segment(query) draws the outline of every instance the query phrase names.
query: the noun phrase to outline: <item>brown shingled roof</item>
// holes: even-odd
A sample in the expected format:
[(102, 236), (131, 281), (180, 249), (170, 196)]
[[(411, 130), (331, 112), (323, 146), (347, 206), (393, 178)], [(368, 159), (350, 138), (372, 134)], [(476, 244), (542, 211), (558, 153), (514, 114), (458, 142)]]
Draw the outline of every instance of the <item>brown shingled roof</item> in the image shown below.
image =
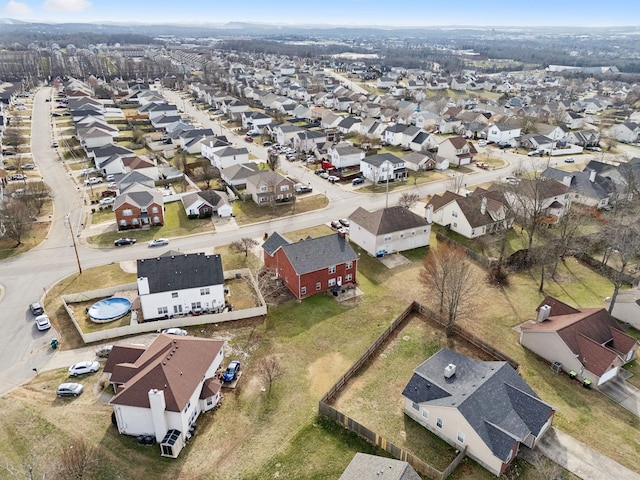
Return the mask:
[(427, 205), (433, 205), (434, 212), (453, 201), (460, 198), (464, 198), (463, 196), (447, 190), (441, 195), (435, 194), (427, 204)]

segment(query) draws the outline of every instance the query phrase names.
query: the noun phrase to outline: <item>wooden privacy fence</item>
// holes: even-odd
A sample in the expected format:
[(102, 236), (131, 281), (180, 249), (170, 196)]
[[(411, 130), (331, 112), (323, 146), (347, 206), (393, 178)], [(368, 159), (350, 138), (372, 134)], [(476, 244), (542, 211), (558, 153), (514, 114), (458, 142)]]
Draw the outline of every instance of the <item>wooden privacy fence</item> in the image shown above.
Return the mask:
[[(415, 312), (435, 322), (441, 326), (446, 327), (445, 323), (433, 310), (415, 301), (410, 304), (346, 371), (322, 397), (319, 402), (319, 414), (333, 420), (348, 430), (356, 434), (370, 443), (388, 452), (395, 458), (409, 463), (419, 474), (427, 476), (435, 480), (445, 480), (463, 459), (466, 454), (467, 447), (460, 451), (453, 461), (442, 472), (413, 454), (397, 446), (383, 437), (334, 408), (331, 404), (337, 395), (347, 384), (351, 378), (358, 374), (360, 370), (378, 351), (385, 342), (406, 320), (411, 314)], [(516, 371), (519, 366), (517, 362), (465, 329), (456, 325), (453, 333), (498, 360), (508, 362)]]

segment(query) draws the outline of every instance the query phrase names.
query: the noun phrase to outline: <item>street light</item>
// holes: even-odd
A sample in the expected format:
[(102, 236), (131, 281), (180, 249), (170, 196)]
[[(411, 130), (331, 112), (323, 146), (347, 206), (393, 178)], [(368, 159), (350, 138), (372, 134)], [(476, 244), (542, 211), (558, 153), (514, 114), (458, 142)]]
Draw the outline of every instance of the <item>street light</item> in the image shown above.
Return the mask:
[(75, 254), (77, 262), (79, 273), (80, 274), (82, 273), (82, 269), (80, 261), (74, 234), (71, 223), (69, 214), (68, 213), (65, 217), (65, 225), (68, 225), (70, 232), (73, 244)]

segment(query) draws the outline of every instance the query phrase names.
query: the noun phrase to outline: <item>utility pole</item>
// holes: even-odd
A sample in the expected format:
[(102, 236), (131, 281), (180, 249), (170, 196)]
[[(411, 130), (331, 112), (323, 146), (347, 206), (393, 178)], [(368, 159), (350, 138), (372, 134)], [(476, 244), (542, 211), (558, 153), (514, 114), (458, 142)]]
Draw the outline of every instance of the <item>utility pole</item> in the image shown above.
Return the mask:
[(69, 216), (69, 214), (67, 214), (65, 218), (65, 222), (69, 227), (70, 232), (73, 244), (75, 254), (77, 262), (79, 273), (80, 274), (82, 273), (82, 269), (80, 261), (74, 234)]

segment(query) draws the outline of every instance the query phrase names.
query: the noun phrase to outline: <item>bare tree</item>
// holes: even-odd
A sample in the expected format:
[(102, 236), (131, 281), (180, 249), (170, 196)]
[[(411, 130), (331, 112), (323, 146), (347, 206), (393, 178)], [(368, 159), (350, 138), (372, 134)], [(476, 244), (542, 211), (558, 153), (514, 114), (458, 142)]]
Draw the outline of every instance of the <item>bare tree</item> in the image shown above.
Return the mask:
[(16, 200), (25, 203), (32, 215), (36, 215), (40, 214), (44, 203), (51, 198), (50, 191), (44, 182), (30, 182), (26, 184), (25, 194), (16, 197)]
[(4, 144), (12, 148), (16, 153), (19, 147), (25, 142), (25, 138), (19, 128), (14, 127), (10, 127), (5, 129), (4, 134)]
[(541, 480), (555, 480), (561, 477), (562, 472), (562, 468), (551, 460), (535, 450), (532, 454), (531, 462), (533, 466), (535, 471), (538, 473)]
[(15, 241), (17, 246), (21, 245), (22, 239), (30, 230), (32, 226), (31, 214), (27, 205), (24, 202), (12, 199), (0, 205), (0, 221), (6, 230), (5, 236)]
[(259, 242), (252, 238), (244, 237), (239, 240), (232, 243), (231, 246), (234, 249), (244, 253), (246, 258), (250, 249), (260, 244)]
[(430, 251), (423, 261), (423, 268), (420, 273), (420, 281), (426, 287), (428, 291), (437, 295), (439, 303), (439, 312), (446, 320), (446, 336), (453, 336), (456, 322), (461, 315), (465, 314), (468, 308), (472, 304), (473, 292), (476, 282), (471, 264), (462, 248), (442, 243), (437, 248)]
[(183, 152), (182, 152), (175, 156), (175, 164), (177, 168), (181, 170), (184, 174), (187, 174), (188, 164), (187, 155)]
[(267, 394), (270, 394), (274, 383), (285, 375), (286, 372), (275, 356), (269, 356), (262, 359), (258, 367), (258, 371), (261, 378), (267, 386)]
[(615, 273), (612, 280), (614, 285), (614, 291), (611, 298), (609, 309), (610, 314), (613, 310), (617, 296), (621, 287), (624, 282), (624, 271), (631, 261), (638, 256), (640, 249), (640, 227), (635, 218), (629, 218), (610, 224), (608, 228), (612, 255), (618, 258), (617, 267), (614, 269)]
[(85, 439), (81, 438), (75, 440), (68, 446), (63, 447), (59, 458), (58, 467), (58, 477), (72, 480), (80, 480), (96, 478), (99, 464), (98, 457), (99, 453), (97, 447), (89, 445)]
[(552, 243), (554, 254), (554, 262), (551, 275), (553, 279), (556, 274), (559, 261), (564, 261), (565, 257), (569, 253), (570, 247), (574, 242), (579, 233), (579, 229), (583, 226), (588, 218), (588, 216), (585, 212), (574, 207), (569, 209), (559, 220), (557, 224), (553, 230), (553, 234), (550, 239)]
[(459, 194), (460, 190), (466, 185), (465, 178), (464, 174), (458, 174), (454, 173), (450, 179), (448, 183), (449, 183), (448, 189), (454, 193)]
[(270, 149), (268, 152), (267, 161), (266, 163), (271, 171), (275, 171), (279, 168), (280, 164), (280, 158), (278, 154), (274, 149)]
[(416, 205), (420, 198), (417, 193), (408, 193), (404, 192), (400, 197), (398, 202), (399, 206), (401, 206), (405, 208), (410, 209)]

